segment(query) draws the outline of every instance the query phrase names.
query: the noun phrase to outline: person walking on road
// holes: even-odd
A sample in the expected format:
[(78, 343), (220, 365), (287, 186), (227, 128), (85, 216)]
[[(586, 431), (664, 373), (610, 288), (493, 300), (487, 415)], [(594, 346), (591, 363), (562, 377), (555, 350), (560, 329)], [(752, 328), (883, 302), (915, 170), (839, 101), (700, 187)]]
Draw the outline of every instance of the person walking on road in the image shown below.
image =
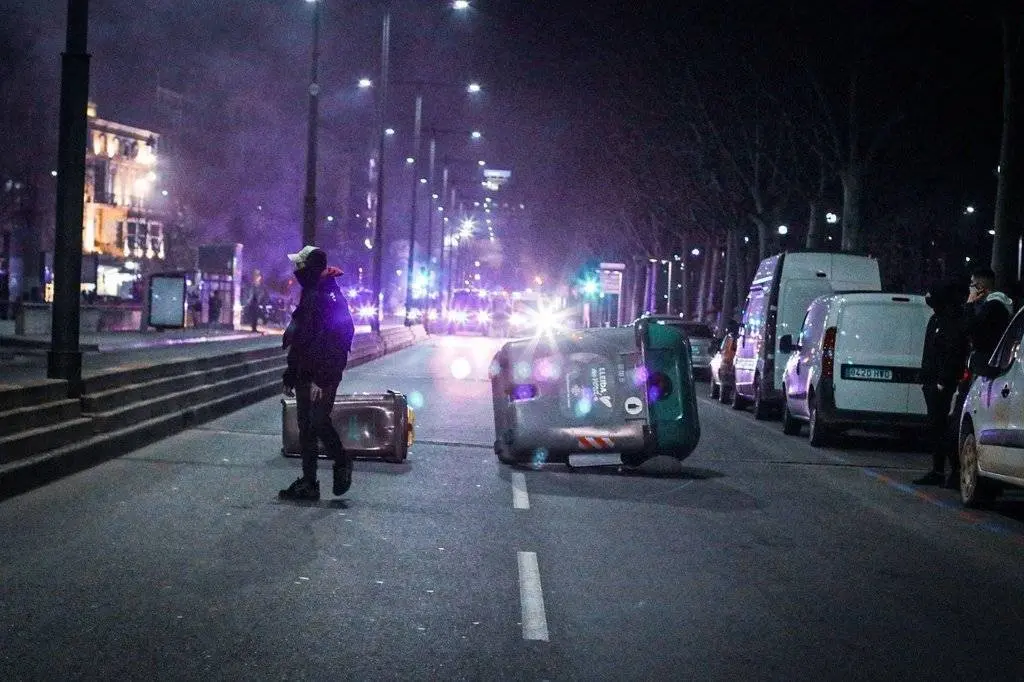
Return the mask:
[(313, 246), (305, 246), (297, 253), (288, 256), (295, 268), (295, 276), (301, 287), (300, 300), (284, 336), (283, 344), (288, 350), (288, 366), (283, 378), (285, 395), (295, 395), (302, 461), (302, 476), (279, 494), (279, 499), (313, 501), (321, 499), (318, 478), (318, 438), (323, 443), (333, 461), (333, 494), (343, 495), (351, 485), (352, 461), (331, 421), (331, 414), (354, 337), (354, 325), (347, 302), (335, 280), (343, 272), (335, 267), (328, 267), (326, 252)]
[(950, 427), (957, 421), (950, 418), (950, 406), (967, 361), (968, 339), (959, 285), (952, 283), (942, 283), (932, 287), (925, 301), (934, 311), (927, 325), (921, 367), (922, 389), (927, 408), (932, 457), (932, 470), (913, 482), (918, 485), (941, 485), (945, 483), (945, 462), (949, 460), (952, 470), (955, 456), (955, 429)]
[(971, 275), (969, 296), (965, 307), (967, 328), (971, 344), (972, 358), (972, 367), (983, 366), (987, 364), (1002, 335), (1009, 323), (1013, 313), (1013, 303), (1006, 294), (994, 290), (995, 276), (990, 268), (978, 268)]

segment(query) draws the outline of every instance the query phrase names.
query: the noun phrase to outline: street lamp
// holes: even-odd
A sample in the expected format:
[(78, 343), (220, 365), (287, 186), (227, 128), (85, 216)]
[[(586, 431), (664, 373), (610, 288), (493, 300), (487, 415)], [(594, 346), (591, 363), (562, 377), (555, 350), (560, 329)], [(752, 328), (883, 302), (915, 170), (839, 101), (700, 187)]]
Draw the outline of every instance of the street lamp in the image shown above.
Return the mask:
[(382, 242), (384, 211), (384, 161), (385, 139), (388, 133), (384, 126), (386, 99), (388, 84), (390, 30), (390, 14), (385, 12), (382, 23), (380, 82), (377, 111), (378, 146), (376, 196), (373, 244), (374, 248), (373, 259), (373, 291), (375, 312), (371, 322), (371, 329), (375, 334), (380, 332), (383, 313), (383, 295), (382, 290), (383, 246)]
[(317, 143), (318, 109), (318, 97), (320, 89), (318, 82), (319, 58), (320, 0), (305, 0), (313, 5), (313, 28), (311, 70), (309, 90), (308, 130), (307, 147), (306, 186), (303, 212), (302, 239), (303, 244), (315, 245), (316, 227), (315, 221), (316, 207)]
[(467, 87), (467, 92), (474, 94), (481, 92), (481, 87), (478, 83), (470, 83)]
[(777, 229), (779, 235), (780, 235), (784, 236), (788, 234), (788, 226), (784, 225), (779, 225)]
[(47, 378), (62, 379), (68, 383), (69, 397), (77, 399), (81, 395), (80, 300), (84, 200), (85, 188), (85, 155), (87, 143), (87, 118), (90, 56), (87, 52), (88, 18), (88, 0), (68, 0), (65, 52), (62, 56), (57, 161), (54, 260), (54, 295), (52, 308), (51, 343), (47, 358)]
[(368, 78), (361, 78), (357, 84), (360, 89), (370, 89), (373, 85), (373, 81)]
[(467, 0), (455, 0), (452, 4), (453, 9), (462, 11), (466, 10), (470, 8), (470, 2)]

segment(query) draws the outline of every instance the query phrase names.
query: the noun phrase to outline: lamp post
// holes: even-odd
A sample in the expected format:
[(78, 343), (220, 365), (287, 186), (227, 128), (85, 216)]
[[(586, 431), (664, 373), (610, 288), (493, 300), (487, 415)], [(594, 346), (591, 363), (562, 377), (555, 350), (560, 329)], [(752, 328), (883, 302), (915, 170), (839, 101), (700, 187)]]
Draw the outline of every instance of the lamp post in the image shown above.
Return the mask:
[(380, 332), (383, 314), (383, 293), (382, 289), (384, 198), (384, 163), (385, 138), (388, 133), (384, 123), (387, 92), (388, 88), (390, 27), (390, 13), (385, 13), (382, 23), (381, 56), (381, 76), (379, 88), (377, 113), (378, 143), (377, 173), (373, 247), (373, 295), (375, 303), (375, 313), (371, 321), (371, 329), (375, 334)]
[(305, 0), (313, 5), (313, 30), (310, 85), (308, 90), (309, 98), (306, 179), (306, 184), (303, 210), (302, 239), (303, 244), (314, 245), (316, 237), (316, 220), (317, 146), (318, 122), (318, 98), (320, 87), (318, 83), (319, 54), (320, 6), (322, 0)]
[(404, 325), (410, 327), (413, 323), (411, 315), (413, 285), (415, 240), (417, 209), (417, 201), (419, 181), (418, 173), (420, 137), (422, 120), (422, 107), (423, 99), (421, 94), (417, 94), (415, 101), (413, 142), (412, 161), (412, 190), (409, 241), (409, 248), (407, 260), (405, 308)]
[(51, 344), (47, 359), (47, 377), (55, 379), (68, 381), (69, 397), (76, 398), (81, 395), (80, 303), (87, 125), (90, 56), (87, 52), (88, 22), (88, 0), (68, 0), (66, 39), (66, 49), (62, 56), (59, 124), (56, 220), (54, 299), (52, 309)]

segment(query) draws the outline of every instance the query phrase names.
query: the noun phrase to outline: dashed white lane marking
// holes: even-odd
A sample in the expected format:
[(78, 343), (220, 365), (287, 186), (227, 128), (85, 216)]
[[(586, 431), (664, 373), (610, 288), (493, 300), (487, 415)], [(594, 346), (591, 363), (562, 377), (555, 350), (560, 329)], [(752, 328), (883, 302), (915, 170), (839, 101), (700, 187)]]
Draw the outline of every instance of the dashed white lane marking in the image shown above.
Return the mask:
[(523, 640), (530, 640), (549, 641), (549, 637), (539, 571), (536, 552), (520, 552), (518, 556)]
[(515, 509), (530, 509), (530, 504), (526, 485), (525, 474), (521, 472), (512, 472), (513, 501), (513, 505)]

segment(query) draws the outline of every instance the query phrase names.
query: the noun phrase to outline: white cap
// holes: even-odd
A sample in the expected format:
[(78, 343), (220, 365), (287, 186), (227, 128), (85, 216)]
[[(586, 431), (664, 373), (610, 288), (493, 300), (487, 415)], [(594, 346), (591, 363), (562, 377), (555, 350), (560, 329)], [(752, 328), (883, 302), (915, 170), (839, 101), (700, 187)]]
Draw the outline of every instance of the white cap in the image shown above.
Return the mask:
[(317, 251), (322, 251), (319, 248), (311, 245), (305, 245), (299, 252), (292, 254), (288, 254), (289, 259), (298, 270), (305, 266), (307, 260), (311, 254)]

